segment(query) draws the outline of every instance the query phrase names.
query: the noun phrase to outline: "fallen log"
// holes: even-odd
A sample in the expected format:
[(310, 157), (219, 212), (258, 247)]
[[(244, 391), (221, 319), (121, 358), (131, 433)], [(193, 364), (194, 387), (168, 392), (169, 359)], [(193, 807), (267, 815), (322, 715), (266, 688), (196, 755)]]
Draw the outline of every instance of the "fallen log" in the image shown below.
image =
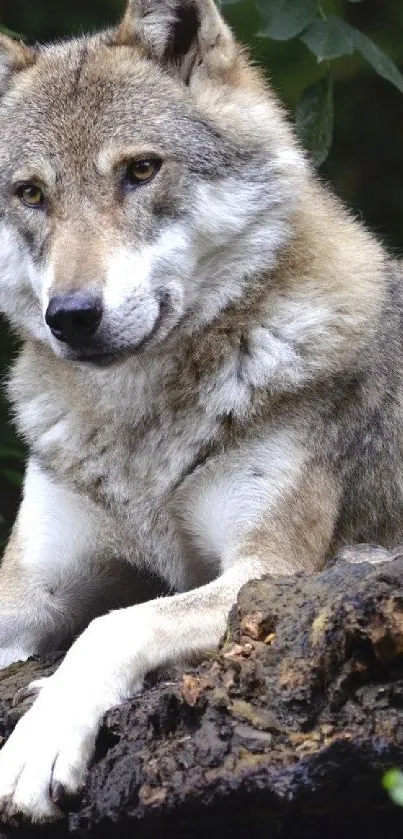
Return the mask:
[[(396, 837), (403, 826), (403, 810), (391, 803), (381, 783), (386, 768), (403, 766), (403, 557), (380, 563), (338, 561), (317, 575), (270, 578), (248, 584), (241, 591), (229, 619), (228, 632), (218, 653), (211, 652), (200, 666), (179, 668), (149, 681), (142, 695), (109, 713), (104, 721), (84, 794), (78, 804), (60, 823), (46, 827), (0, 827), (0, 839), (14, 835), (19, 839), (81, 837), (100, 839), (117, 835), (139, 839), (205, 839), (256, 837), (290, 839), (326, 837)], [(13, 694), (31, 680), (52, 673), (57, 663), (57, 655), (13, 667), (0, 673), (0, 736), (5, 740), (15, 723), (18, 709), (12, 709)], [(356, 558), (377, 558), (377, 548), (361, 548)]]

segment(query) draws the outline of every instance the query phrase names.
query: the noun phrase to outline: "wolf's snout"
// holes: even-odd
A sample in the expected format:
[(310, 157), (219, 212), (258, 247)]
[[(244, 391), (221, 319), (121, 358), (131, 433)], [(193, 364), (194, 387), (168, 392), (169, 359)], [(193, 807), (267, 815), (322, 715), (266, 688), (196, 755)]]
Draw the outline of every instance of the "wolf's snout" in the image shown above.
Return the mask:
[(97, 331), (102, 318), (102, 306), (99, 300), (91, 296), (80, 293), (76, 293), (64, 296), (56, 296), (51, 299), (46, 314), (45, 319), (52, 333), (57, 340), (72, 345), (81, 345), (89, 341)]

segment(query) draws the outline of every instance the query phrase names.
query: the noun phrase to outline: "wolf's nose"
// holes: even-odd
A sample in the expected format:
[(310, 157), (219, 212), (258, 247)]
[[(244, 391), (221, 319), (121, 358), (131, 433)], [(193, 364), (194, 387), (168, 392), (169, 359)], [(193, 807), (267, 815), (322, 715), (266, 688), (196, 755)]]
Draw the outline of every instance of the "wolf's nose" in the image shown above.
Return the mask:
[(96, 298), (79, 293), (75, 293), (65, 296), (56, 296), (51, 299), (46, 314), (45, 319), (53, 335), (61, 342), (73, 345), (79, 345), (89, 341), (94, 335), (97, 330), (102, 318), (102, 305)]

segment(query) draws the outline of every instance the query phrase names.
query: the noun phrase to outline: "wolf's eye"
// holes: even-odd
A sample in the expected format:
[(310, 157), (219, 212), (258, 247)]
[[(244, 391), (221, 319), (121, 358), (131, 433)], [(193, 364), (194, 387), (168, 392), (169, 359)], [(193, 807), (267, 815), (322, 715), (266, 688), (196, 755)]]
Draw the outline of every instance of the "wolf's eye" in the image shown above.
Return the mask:
[(156, 158), (132, 161), (128, 166), (126, 171), (125, 178), (126, 183), (130, 186), (136, 186), (150, 181), (156, 174), (160, 168), (162, 161)]
[(21, 185), (16, 189), (16, 194), (23, 204), (28, 207), (36, 209), (43, 207), (45, 200), (43, 192), (40, 188), (34, 184), (26, 183)]

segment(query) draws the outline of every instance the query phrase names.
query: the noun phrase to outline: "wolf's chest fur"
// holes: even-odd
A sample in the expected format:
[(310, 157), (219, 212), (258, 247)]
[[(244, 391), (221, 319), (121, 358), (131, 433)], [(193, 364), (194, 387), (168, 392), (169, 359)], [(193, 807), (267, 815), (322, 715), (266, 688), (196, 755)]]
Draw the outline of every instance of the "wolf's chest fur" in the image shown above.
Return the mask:
[(135, 358), (117, 366), (114, 371), (89, 369), (80, 365), (72, 367), (54, 360), (46, 350), (36, 346), (34, 362), (31, 351), (22, 354), (14, 373), (10, 387), (16, 404), (19, 427), (27, 438), (33, 454), (51, 474), (100, 506), (122, 534), (121, 543), (128, 556), (139, 548), (157, 555), (163, 550), (177, 557), (181, 550), (181, 542), (171, 510), (175, 502), (175, 491), (204, 461), (214, 446), (220, 447), (228, 434), (225, 413), (200, 399), (209, 388), (209, 377), (198, 383), (173, 356), (144, 365)]
[(194, 392), (193, 405), (181, 410), (176, 408), (172, 390), (173, 382), (180, 374), (175, 362), (167, 359), (164, 366), (143, 365), (135, 359), (125, 362), (113, 371), (89, 370), (83, 367), (58, 371), (59, 363), (46, 360), (34, 383), (32, 374), (35, 367), (30, 360), (21, 377), (21, 362), (18, 375), (19, 403), (19, 419), (35, 453), (56, 474), (74, 484), (76, 488), (114, 511), (130, 511), (135, 503), (139, 507), (159, 505), (171, 492), (173, 487), (197, 455), (204, 442), (214, 436), (215, 429), (219, 427), (219, 417), (209, 416), (204, 406), (198, 405), (198, 392)]

